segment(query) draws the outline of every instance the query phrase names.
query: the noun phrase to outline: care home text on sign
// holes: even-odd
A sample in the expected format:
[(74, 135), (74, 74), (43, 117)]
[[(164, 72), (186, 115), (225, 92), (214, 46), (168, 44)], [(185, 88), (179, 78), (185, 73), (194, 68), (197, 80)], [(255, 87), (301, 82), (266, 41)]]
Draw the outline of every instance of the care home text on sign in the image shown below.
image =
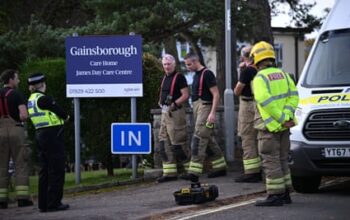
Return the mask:
[(65, 41), (66, 47), (66, 60), (67, 82), (66, 93), (68, 97), (139, 97), (143, 96), (142, 74), (142, 40), (140, 35), (127, 36), (95, 36), (67, 37)]

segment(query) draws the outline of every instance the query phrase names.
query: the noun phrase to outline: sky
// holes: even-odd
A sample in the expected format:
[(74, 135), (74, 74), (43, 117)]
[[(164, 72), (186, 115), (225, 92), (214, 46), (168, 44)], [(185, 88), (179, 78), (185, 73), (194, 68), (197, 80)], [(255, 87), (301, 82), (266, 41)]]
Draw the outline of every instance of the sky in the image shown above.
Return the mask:
[[(302, 3), (312, 3), (316, 2), (316, 5), (310, 10), (310, 14), (312, 14), (318, 17), (323, 17), (325, 14), (324, 9), (327, 8), (332, 8), (333, 5), (336, 0), (301, 0)], [(287, 13), (283, 14), (282, 14), (276, 17), (272, 17), (272, 27), (281, 27), (292, 26), (291, 23), (292, 19), (288, 16), (287, 11), (288, 13), (288, 7), (285, 7), (284, 11)], [(313, 38), (317, 35), (317, 31), (314, 32), (306, 35), (306, 38)]]

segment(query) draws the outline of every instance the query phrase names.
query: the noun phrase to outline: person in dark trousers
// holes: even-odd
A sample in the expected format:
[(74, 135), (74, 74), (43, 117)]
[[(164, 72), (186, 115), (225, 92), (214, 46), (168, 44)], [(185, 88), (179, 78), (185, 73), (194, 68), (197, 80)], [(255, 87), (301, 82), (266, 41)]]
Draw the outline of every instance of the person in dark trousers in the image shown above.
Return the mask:
[(186, 79), (183, 74), (176, 71), (176, 62), (174, 57), (169, 54), (165, 54), (162, 59), (162, 65), (165, 73), (160, 88), (159, 106), (162, 108), (161, 123), (159, 134), (160, 153), (163, 167), (163, 175), (157, 179), (158, 183), (176, 180), (179, 172), (178, 167), (183, 170), (188, 167), (188, 156), (184, 153), (189, 151), (183, 148), (188, 148), (187, 144), (186, 117), (186, 110), (185, 105), (189, 97), (189, 91)]
[(250, 57), (251, 46), (246, 46), (242, 48), (241, 53), (239, 68), (240, 72), (239, 80), (236, 85), (234, 89), (234, 94), (240, 98), (239, 110), (238, 117), (238, 133), (242, 140), (243, 160), (244, 174), (235, 179), (235, 182), (262, 182), (261, 169), (261, 160), (258, 151), (257, 131), (254, 127), (254, 118), (256, 106), (251, 88), (251, 84), (254, 78), (257, 73), (257, 68), (253, 65), (253, 61)]
[(217, 85), (215, 76), (213, 73), (200, 63), (198, 55), (193, 53), (190, 53), (185, 56), (185, 65), (189, 71), (196, 71), (193, 79), (192, 88), (193, 116), (194, 116), (195, 129), (191, 145), (191, 159), (187, 174), (181, 175), (180, 178), (194, 182), (198, 182), (199, 177), (203, 171), (203, 164), (206, 157), (210, 157), (212, 170), (208, 174), (208, 178), (212, 178), (226, 175), (226, 162), (223, 154), (214, 137), (214, 126), (216, 119), (216, 111), (219, 101), (219, 91)]
[(20, 81), (18, 77), (19, 72), (17, 70), (9, 69), (2, 72), (1, 77), (4, 87), (0, 89), (0, 170), (0, 208), (3, 209), (7, 208), (8, 204), (9, 164), (11, 157), (15, 165), (16, 195), (18, 203), (18, 207), (30, 206), (34, 203), (30, 200), (29, 187), (29, 168), (28, 163), (31, 150), (27, 144), (23, 122), (27, 120), (28, 116), (26, 105), (26, 101), (23, 95), (17, 88)]
[(38, 208), (41, 212), (54, 211), (59, 211), (68, 209), (70, 205), (61, 203), (63, 195), (63, 190), (65, 175), (65, 168), (64, 135), (63, 131), (65, 122), (69, 121), (69, 115), (65, 113), (52, 97), (45, 94), (46, 90), (45, 76), (41, 73), (33, 73), (28, 79), (29, 90), (31, 91), (31, 95), (28, 101), (28, 108), (29, 116), (36, 130), (36, 140), (38, 145), (39, 157), (41, 168), (39, 174)]

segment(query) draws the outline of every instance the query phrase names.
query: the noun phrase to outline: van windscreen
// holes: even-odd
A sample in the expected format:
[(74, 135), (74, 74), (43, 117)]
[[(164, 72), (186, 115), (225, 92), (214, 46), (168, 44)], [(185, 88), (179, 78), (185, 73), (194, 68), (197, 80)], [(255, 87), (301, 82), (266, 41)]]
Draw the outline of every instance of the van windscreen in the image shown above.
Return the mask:
[(310, 87), (320, 87), (339, 86), (350, 85), (350, 28), (345, 30), (341, 30), (333, 31), (326, 32), (321, 35), (312, 58), (305, 78), (304, 77), (303, 85)]

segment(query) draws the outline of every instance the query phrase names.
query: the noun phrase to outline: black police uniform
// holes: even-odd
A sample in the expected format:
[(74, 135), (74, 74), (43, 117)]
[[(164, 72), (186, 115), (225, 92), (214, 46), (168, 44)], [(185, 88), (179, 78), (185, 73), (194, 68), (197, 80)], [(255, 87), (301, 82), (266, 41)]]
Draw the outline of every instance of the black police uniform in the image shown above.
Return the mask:
[[(70, 206), (62, 203), (64, 182), (65, 178), (65, 163), (64, 129), (63, 124), (60, 125), (52, 126), (40, 128), (36, 128), (36, 137), (39, 153), (39, 157), (41, 168), (39, 174), (39, 183), (38, 206), (41, 212), (65, 210)], [(54, 100), (53, 98), (40, 91), (34, 91), (32, 95), (38, 93), (43, 94), (37, 100), (37, 107), (43, 110), (47, 110), (56, 114), (59, 118), (63, 120), (68, 118), (68, 116)], [(44, 79), (40, 78), (41, 74), (33, 74), (28, 80), (28, 84), (35, 84), (44, 80)], [(33, 108), (33, 104), (29, 99), (28, 106), (31, 120), (32, 119), (31, 108)], [(34, 81), (30, 81), (31, 77), (35, 79)]]

